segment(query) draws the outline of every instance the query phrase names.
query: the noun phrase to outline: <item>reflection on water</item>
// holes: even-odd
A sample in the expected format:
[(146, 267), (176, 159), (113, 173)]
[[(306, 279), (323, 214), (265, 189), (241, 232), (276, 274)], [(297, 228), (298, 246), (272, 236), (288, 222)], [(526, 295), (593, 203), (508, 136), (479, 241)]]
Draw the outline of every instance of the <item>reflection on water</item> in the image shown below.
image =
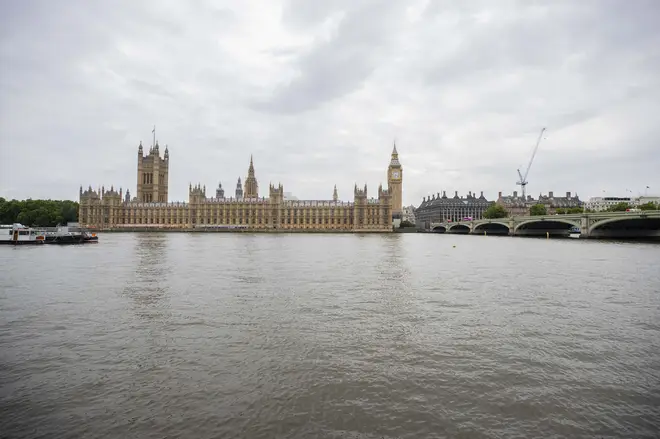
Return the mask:
[(169, 311), (169, 277), (172, 270), (169, 264), (168, 253), (168, 236), (164, 233), (157, 233), (153, 234), (136, 234), (132, 244), (134, 267), (134, 275), (130, 282), (124, 284), (122, 294), (131, 299), (135, 314), (140, 317), (146, 319), (163, 318)]
[(0, 343), (0, 437), (196, 437), (303, 438), (548, 437), (654, 437), (659, 429), (660, 383), (660, 252), (656, 245), (432, 235), (103, 234), (99, 245), (0, 250)]

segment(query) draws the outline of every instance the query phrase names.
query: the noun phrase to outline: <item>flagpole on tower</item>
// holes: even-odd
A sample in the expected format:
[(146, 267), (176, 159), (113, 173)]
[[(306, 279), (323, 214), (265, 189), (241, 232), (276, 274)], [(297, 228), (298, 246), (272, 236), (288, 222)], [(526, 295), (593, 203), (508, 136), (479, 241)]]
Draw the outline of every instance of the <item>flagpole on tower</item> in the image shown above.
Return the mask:
[(153, 135), (153, 142), (152, 147), (155, 148), (155, 124), (154, 127), (152, 131)]

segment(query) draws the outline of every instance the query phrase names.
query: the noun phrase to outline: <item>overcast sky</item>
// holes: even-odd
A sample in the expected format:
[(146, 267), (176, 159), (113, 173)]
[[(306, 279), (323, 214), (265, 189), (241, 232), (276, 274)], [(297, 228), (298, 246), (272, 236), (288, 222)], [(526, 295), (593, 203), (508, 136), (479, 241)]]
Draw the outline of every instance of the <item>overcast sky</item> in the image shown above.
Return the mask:
[(170, 200), (186, 200), (189, 182), (205, 184), (210, 197), (220, 180), (231, 195), (238, 177), (245, 177), (252, 153), (261, 195), (267, 195), (269, 182), (279, 183), (300, 199), (330, 199), (336, 183), (340, 198), (350, 201), (354, 184), (368, 184), (371, 195), (383, 184), (394, 138), (404, 167), (404, 203), (417, 205), (425, 195), (442, 191), (483, 191), (489, 199), (516, 190), (517, 168), (525, 169), (541, 127), (548, 127), (529, 175), (528, 193), (577, 191), (580, 196), (619, 195), (660, 192), (660, 2), (655, 0), (475, 1), (372, 0), (320, 1), (172, 1), (50, 1), (3, 1), (0, 16), (0, 197), (77, 199), (79, 186), (121, 186), (135, 192), (137, 144), (151, 145), (153, 124), (162, 150), (170, 145)]

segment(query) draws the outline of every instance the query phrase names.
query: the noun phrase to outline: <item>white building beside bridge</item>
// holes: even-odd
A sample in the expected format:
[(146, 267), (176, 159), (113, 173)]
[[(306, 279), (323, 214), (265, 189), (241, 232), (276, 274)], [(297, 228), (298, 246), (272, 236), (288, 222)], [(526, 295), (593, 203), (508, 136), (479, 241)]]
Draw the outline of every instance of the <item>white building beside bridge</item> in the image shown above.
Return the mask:
[(651, 202), (656, 204), (660, 203), (660, 197), (656, 196), (620, 197), (609, 197), (592, 197), (585, 203), (585, 207), (590, 210), (597, 212), (605, 211), (614, 206), (621, 203), (626, 203), (632, 207), (636, 207)]

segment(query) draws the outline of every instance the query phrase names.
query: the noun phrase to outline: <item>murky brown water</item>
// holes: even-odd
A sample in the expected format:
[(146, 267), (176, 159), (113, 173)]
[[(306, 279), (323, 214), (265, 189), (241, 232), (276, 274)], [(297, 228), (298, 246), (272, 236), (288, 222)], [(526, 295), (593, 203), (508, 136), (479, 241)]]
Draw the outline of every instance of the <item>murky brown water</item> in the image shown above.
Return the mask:
[(0, 437), (21, 438), (202, 438), (231, 437), (241, 438), (618, 437), (655, 437), (660, 429), (660, 255), (659, 245), (466, 236), (422, 235), (353, 236), (349, 235), (105, 234), (99, 245), (0, 249)]

